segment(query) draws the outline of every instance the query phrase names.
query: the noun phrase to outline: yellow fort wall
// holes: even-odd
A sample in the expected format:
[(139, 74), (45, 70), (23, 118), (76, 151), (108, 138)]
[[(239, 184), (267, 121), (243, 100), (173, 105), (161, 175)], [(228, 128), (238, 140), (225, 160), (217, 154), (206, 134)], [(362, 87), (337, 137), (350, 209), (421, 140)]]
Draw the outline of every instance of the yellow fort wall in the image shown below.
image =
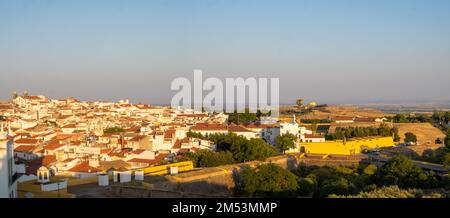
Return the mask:
[(316, 142), (302, 143), (298, 143), (298, 151), (302, 151), (303, 146), (305, 153), (318, 154), (330, 154), (347, 155), (358, 154), (362, 151), (364, 147), (369, 148), (374, 148), (391, 147), (395, 145), (394, 141), (393, 141), (392, 137), (381, 137), (377, 138), (370, 138), (353, 140), (345, 142), (341, 140), (337, 141)]
[(170, 168), (170, 167), (175, 166), (179, 167), (178, 168), (178, 172), (182, 172), (187, 171), (194, 169), (193, 162), (191, 161), (183, 161), (185, 162), (180, 162), (169, 164), (159, 166), (151, 167), (146, 168), (142, 169), (145, 175), (164, 175), (169, 174)]

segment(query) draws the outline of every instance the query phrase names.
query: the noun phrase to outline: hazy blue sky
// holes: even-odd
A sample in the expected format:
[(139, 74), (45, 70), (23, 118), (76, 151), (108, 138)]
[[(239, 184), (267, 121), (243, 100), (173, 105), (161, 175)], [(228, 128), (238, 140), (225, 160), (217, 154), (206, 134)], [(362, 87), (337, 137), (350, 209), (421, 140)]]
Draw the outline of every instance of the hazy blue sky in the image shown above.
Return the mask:
[(346, 102), (403, 99), (431, 99), (450, 100), (450, 0), (353, 0), (306, 1), (218, 0), (201, 1), (191, 0), (102, 1), (88, 0), (66, 1), (0, 0), (0, 99), (8, 98), (12, 91), (28, 90), (33, 94), (42, 94), (52, 97), (76, 96), (83, 100), (101, 99), (106, 100), (129, 99), (135, 102), (158, 103), (169, 103), (174, 92), (170, 91), (170, 83), (175, 77), (184, 76), (192, 79), (193, 69), (203, 69), (204, 76), (231, 77), (280, 77), (282, 103), (292, 102), (298, 97), (321, 102)]

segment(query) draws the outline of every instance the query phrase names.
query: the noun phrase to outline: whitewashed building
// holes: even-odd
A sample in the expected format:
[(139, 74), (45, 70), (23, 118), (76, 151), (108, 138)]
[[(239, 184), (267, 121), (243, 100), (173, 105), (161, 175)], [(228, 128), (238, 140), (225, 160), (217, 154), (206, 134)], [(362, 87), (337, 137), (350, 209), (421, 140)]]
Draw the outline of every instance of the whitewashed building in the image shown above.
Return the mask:
[(8, 140), (6, 135), (2, 130), (0, 137), (0, 198), (14, 198), (18, 197), (17, 188), (17, 174), (15, 165), (14, 161), (13, 146), (13, 142), (10, 140)]

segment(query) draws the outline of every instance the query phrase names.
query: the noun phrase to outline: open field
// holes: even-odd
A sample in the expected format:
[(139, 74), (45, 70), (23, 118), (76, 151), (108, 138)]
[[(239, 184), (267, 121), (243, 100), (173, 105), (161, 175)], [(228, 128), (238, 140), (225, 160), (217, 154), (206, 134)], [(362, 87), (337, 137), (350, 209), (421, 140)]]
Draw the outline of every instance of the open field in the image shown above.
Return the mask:
[[(379, 110), (369, 108), (365, 108), (353, 106), (326, 106), (328, 107), (319, 108), (315, 109), (310, 113), (300, 116), (299, 119), (327, 119), (332, 118), (337, 116), (364, 117), (384, 117), (386, 114)], [(287, 106), (283, 107), (279, 107), (281, 112), (289, 110), (289, 109), (296, 110), (296, 107), (292, 106)]]
[(445, 137), (444, 133), (430, 124), (431, 123), (396, 123), (393, 125), (399, 129), (399, 134), (401, 138), (401, 141), (403, 141), (405, 132), (410, 132), (414, 133), (417, 137), (418, 141), (418, 145), (414, 146), (411, 146), (411, 150), (412, 149), (420, 155), (421, 155), (424, 150), (429, 149), (435, 149), (444, 145), (435, 144), (436, 138), (441, 138), (442, 142)]

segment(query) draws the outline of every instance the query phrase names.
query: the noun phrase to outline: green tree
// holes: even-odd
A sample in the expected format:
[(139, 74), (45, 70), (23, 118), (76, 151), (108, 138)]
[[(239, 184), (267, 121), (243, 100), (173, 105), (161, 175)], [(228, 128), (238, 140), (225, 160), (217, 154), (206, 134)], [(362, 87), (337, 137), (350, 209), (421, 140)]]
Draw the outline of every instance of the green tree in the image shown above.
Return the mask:
[(227, 114), (228, 116), (228, 123), (241, 124), (248, 124), (257, 121), (257, 117), (258, 118), (256, 113), (250, 113), (248, 108), (246, 108), (244, 113), (239, 112), (235, 111), (234, 113)]
[(176, 159), (177, 162), (188, 161), (192, 161), (194, 165), (194, 167), (198, 167), (198, 157), (197, 153), (190, 152), (186, 152), (188, 153), (182, 154), (184, 155)]
[(392, 119), (394, 123), (404, 123), (408, 122), (408, 121), (405, 115), (401, 114), (397, 114), (392, 118), (394, 119)]
[(241, 162), (256, 160), (263, 160), (271, 156), (276, 155), (276, 151), (274, 147), (268, 144), (264, 140), (257, 138), (253, 138), (249, 140), (245, 139), (246, 138), (242, 138), (234, 142), (231, 146), (231, 151), (236, 161)]
[(400, 137), (398, 132), (398, 128), (396, 127), (395, 127), (391, 129), (391, 133), (393, 136), (394, 143), (395, 142), (400, 142)]
[(279, 151), (283, 153), (284, 154), (286, 150), (292, 149), (295, 148), (295, 145), (297, 138), (293, 135), (289, 133), (281, 135), (280, 135), (275, 138), (275, 143)]
[(225, 135), (226, 134), (214, 134), (209, 136), (209, 139), (213, 141), (216, 145), (219, 151), (230, 151), (237, 162), (242, 162), (256, 160), (263, 160), (268, 157), (276, 155), (276, 149), (272, 146), (268, 144), (263, 140), (259, 138), (254, 138), (249, 140), (242, 136), (238, 136), (233, 133)]
[(350, 184), (347, 179), (340, 177), (339, 179), (333, 180), (334, 179), (324, 181), (323, 185), (320, 189), (320, 197), (326, 197), (331, 194), (344, 195), (350, 194)]
[(255, 168), (247, 168), (242, 171), (240, 175), (240, 184), (237, 188), (245, 195), (251, 197), (279, 197), (292, 196), (298, 188), (297, 176), (296, 176), (291, 172), (273, 164), (263, 164), (254, 169)]
[(417, 193), (417, 190), (413, 189), (405, 190), (401, 189), (397, 186), (387, 186), (389, 187), (384, 187), (368, 192), (362, 192), (356, 195), (339, 195), (333, 194), (328, 197), (332, 198), (415, 198)]
[(121, 133), (125, 131), (123, 128), (119, 127), (109, 127), (111, 128), (106, 128), (104, 131), (104, 133)]
[(450, 130), (448, 130), (447, 133), (445, 140), (445, 144), (446, 148), (450, 151)]
[(377, 170), (377, 169), (376, 165), (372, 164), (368, 165), (368, 166), (364, 168), (363, 172), (365, 175), (369, 175), (370, 176), (375, 174)]
[(300, 178), (298, 182), (298, 192), (300, 195), (307, 196), (311, 194), (315, 191), (316, 187), (315, 181), (311, 178)]
[(197, 166), (200, 167), (212, 167), (230, 164), (234, 163), (234, 161), (233, 157), (231, 153), (227, 151), (225, 152), (216, 152), (208, 150), (203, 149), (203, 150), (198, 151), (197, 156), (198, 156), (197, 161)]
[(433, 177), (428, 177), (428, 175), (423, 172), (422, 169), (415, 165), (410, 159), (403, 155), (399, 155), (392, 158), (383, 165), (377, 172), (377, 176), (381, 185), (397, 185), (402, 188), (417, 187), (422, 187), (428, 185), (429, 179), (433, 179)]
[(186, 133), (187, 138), (188, 137), (194, 138), (198, 138), (203, 139), (207, 137), (204, 137), (201, 133), (193, 132), (190, 130)]
[(410, 132), (406, 132), (408, 133), (405, 133), (405, 140), (404, 138), (405, 143), (412, 142), (412, 143), (416, 143), (417, 141), (417, 136), (414, 134)]
[(448, 153), (444, 156), (443, 161), (443, 163), (444, 167), (448, 170), (450, 170), (450, 153)]

